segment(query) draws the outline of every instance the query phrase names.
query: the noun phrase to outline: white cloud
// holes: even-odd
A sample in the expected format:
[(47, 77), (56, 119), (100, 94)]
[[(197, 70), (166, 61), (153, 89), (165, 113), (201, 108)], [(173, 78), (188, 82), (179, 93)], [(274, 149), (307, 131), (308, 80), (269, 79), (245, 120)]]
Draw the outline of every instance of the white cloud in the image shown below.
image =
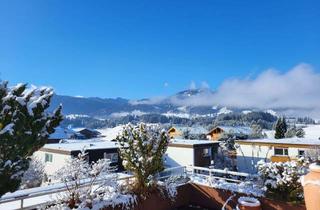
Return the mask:
[(214, 93), (206, 92), (181, 100), (174, 97), (171, 98), (172, 102), (178, 105), (201, 105), (210, 106), (218, 104), (222, 106), (242, 108), (254, 108), (267, 109), (271, 108), (276, 109), (285, 109), (290, 114), (297, 113), (306, 114), (320, 117), (320, 74), (314, 71), (313, 67), (307, 64), (299, 64), (285, 73), (281, 73), (274, 69), (269, 69), (263, 72), (256, 77), (252, 79), (247, 78), (243, 79), (229, 79), (224, 81)]
[[(315, 117), (320, 117), (320, 74), (315, 71), (312, 66), (305, 64), (300, 64), (284, 73), (279, 72), (275, 69), (268, 69), (264, 71), (257, 76), (253, 78), (248, 77), (242, 78), (227, 79), (219, 86), (215, 92), (207, 91), (203, 91), (202, 93), (182, 99), (174, 96), (168, 98), (158, 97), (143, 101), (144, 104), (155, 104), (165, 100), (171, 101), (174, 104), (180, 106), (213, 106), (217, 105), (229, 107), (243, 108), (246, 109), (255, 108), (267, 110), (268, 109), (273, 109), (286, 110), (286, 114), (292, 114), (307, 115)], [(196, 84), (192, 81), (190, 85), (190, 89), (196, 89)], [(208, 87), (207, 82), (202, 82), (201, 87)]]
[(193, 81), (192, 80), (189, 86), (189, 89), (192, 90), (196, 89), (196, 83)]
[(159, 97), (153, 97), (148, 99), (140, 100), (131, 100), (130, 103), (132, 105), (136, 105), (143, 104), (150, 105), (160, 103), (164, 101), (167, 97), (161, 96), (157, 96)]
[(205, 81), (202, 81), (201, 86), (202, 89), (209, 89), (210, 88), (209, 84)]
[(144, 112), (143, 112), (139, 110), (134, 110), (130, 112), (116, 112), (111, 114), (110, 117), (117, 118), (124, 117), (129, 115), (136, 116), (141, 116), (148, 113)]

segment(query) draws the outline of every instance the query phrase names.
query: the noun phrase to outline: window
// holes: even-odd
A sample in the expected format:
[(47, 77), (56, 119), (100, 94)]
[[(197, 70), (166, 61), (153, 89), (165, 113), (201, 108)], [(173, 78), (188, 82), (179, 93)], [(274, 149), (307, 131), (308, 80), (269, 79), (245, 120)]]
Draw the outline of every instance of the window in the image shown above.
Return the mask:
[(104, 153), (104, 157), (105, 159), (109, 159), (111, 162), (112, 163), (117, 163), (118, 161), (118, 153)]
[(284, 156), (288, 156), (288, 148), (274, 148), (274, 153), (275, 155)]
[(303, 157), (305, 155), (305, 151), (303, 150), (298, 150), (298, 157)]
[(53, 155), (48, 153), (45, 153), (45, 162), (52, 162), (53, 160)]
[(206, 148), (204, 149), (203, 150), (203, 157), (210, 157), (211, 156), (210, 149), (211, 148)]

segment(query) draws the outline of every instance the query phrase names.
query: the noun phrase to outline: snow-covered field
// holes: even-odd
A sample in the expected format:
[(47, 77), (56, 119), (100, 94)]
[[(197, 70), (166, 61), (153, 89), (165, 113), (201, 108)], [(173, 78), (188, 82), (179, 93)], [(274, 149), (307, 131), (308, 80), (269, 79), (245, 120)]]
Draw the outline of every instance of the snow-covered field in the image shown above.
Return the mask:
[(320, 125), (309, 125), (305, 128), (304, 129), (304, 130), (306, 134), (305, 133), (305, 138), (319, 139), (320, 135)]
[(104, 136), (103, 139), (106, 140), (110, 141), (111, 140), (115, 139), (120, 132), (122, 131), (123, 127), (123, 125), (118, 125), (120, 126), (117, 126), (113, 128), (107, 128), (97, 129), (97, 131), (98, 131)]
[[(300, 125), (300, 124), (296, 126), (298, 127), (303, 126), (304, 128), (305, 134), (304, 138), (307, 139), (319, 139), (320, 137), (320, 125)], [(265, 132), (267, 136), (267, 138), (274, 139), (275, 130), (263, 130), (264, 134)]]

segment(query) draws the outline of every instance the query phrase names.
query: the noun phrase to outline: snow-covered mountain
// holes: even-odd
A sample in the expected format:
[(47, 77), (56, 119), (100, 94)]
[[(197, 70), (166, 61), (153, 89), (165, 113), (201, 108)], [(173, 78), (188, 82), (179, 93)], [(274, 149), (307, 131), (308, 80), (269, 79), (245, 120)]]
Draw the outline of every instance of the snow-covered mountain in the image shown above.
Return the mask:
[[(204, 117), (214, 117), (222, 114), (235, 113), (249, 113), (253, 111), (263, 111), (265, 110), (249, 109), (243, 109), (231, 107), (221, 106), (218, 104), (212, 104), (208, 103), (205, 105), (197, 104), (197, 97), (201, 96), (203, 98), (204, 95), (214, 94), (214, 92), (208, 89), (192, 89), (179, 92), (178, 93), (168, 97), (155, 100), (156, 99), (143, 99), (134, 101), (122, 98), (104, 98), (106, 99), (95, 97), (74, 97), (70, 96), (54, 95), (52, 99), (51, 107), (55, 107), (59, 104), (63, 104), (63, 113), (70, 119), (87, 117), (91, 117), (99, 119), (103, 119), (116, 118), (130, 116), (139, 116), (151, 114), (156, 114), (171, 117), (187, 118)], [(265, 111), (276, 116), (277, 111), (272, 109)], [(186, 100), (186, 104), (182, 103)], [(190, 101), (192, 102), (190, 106)]]

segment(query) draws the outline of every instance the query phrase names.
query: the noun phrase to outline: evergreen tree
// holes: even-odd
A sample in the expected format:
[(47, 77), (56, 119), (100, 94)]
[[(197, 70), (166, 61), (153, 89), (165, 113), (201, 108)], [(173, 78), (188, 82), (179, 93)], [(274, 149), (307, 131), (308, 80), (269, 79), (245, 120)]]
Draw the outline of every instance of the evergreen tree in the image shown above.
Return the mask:
[(296, 131), (295, 135), (299, 138), (303, 138), (305, 136), (305, 132), (303, 128), (298, 128)]
[(49, 105), (53, 92), (51, 88), (32, 88), (28, 89), (26, 84), (20, 84), (9, 89), (7, 81), (0, 84), (0, 168), (0, 196), (5, 193), (11, 191), (15, 191), (19, 186), (24, 173), (29, 168), (29, 157), (36, 151), (44, 145), (49, 135), (54, 132), (54, 128), (58, 126), (62, 119), (61, 110), (61, 106), (56, 109), (52, 115), (45, 112)]
[(132, 187), (133, 191), (142, 195), (146, 195), (150, 189), (156, 187), (157, 183), (155, 179), (155, 175), (160, 172), (164, 170), (164, 166), (163, 157), (167, 149), (169, 142), (169, 137), (166, 130), (162, 129), (158, 126), (148, 126), (142, 123), (135, 126), (129, 124), (125, 126), (121, 134), (117, 138), (117, 140), (121, 146), (120, 151), (120, 155), (123, 161), (123, 165), (126, 169), (134, 174), (136, 181)]
[(276, 123), (275, 126), (275, 137), (276, 139), (280, 139), (285, 138), (285, 134), (287, 131), (287, 126), (286, 121), (284, 117), (279, 117), (279, 118)]
[(191, 130), (187, 129), (183, 131), (183, 138), (186, 139), (190, 139), (191, 136), (190, 131)]

